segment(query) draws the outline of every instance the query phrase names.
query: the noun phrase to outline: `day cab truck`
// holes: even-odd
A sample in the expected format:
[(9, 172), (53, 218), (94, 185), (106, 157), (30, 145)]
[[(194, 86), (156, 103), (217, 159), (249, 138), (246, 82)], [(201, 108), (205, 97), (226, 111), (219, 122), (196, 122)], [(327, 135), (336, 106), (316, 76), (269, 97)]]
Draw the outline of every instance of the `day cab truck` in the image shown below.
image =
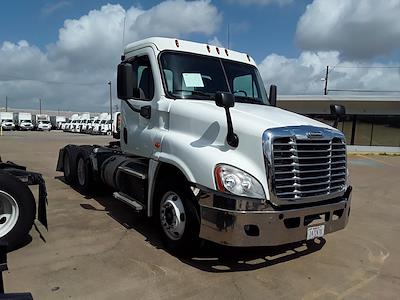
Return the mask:
[(155, 219), (166, 248), (179, 255), (191, 253), (203, 239), (230, 246), (269, 246), (311, 240), (345, 228), (350, 214), (351, 189), (348, 180), (345, 137), (342, 132), (326, 124), (276, 107), (276, 86), (272, 85), (268, 96), (254, 60), (249, 55), (210, 45), (169, 38), (149, 38), (127, 45), (117, 71), (118, 97), (121, 101), (120, 141), (111, 142), (109, 146), (83, 145), (68, 145), (60, 150), (57, 169), (64, 172), (65, 181), (87, 194), (105, 185), (113, 189), (114, 198)]

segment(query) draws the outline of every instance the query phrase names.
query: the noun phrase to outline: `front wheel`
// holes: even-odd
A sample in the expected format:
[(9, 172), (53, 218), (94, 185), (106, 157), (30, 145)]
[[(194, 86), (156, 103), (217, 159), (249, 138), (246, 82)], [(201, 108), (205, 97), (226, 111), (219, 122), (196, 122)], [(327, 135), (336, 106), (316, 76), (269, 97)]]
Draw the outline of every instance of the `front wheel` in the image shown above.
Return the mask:
[(196, 209), (194, 196), (189, 187), (185, 183), (178, 184), (174, 182), (167, 182), (159, 188), (157, 195), (158, 204), (157, 208), (157, 220), (162, 239), (164, 244), (169, 251), (179, 256), (191, 256), (200, 245), (200, 240), (199, 236), (200, 228), (200, 220), (198, 210)]

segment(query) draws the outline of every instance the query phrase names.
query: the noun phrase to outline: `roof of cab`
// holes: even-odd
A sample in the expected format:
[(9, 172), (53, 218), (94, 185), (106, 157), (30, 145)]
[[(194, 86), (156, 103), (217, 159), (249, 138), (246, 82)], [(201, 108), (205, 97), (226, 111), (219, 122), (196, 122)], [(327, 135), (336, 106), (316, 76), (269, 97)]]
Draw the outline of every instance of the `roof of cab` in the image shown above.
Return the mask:
[(255, 62), (252, 57), (245, 53), (235, 51), (218, 46), (201, 43), (194, 42), (178, 39), (173, 38), (155, 37), (152, 37), (144, 39), (128, 44), (124, 50), (124, 54), (128, 54), (128, 53), (141, 48), (148, 46), (153, 46), (160, 51), (167, 50), (179, 51), (183, 52), (187, 52), (216, 57), (237, 61), (244, 63), (255, 65)]

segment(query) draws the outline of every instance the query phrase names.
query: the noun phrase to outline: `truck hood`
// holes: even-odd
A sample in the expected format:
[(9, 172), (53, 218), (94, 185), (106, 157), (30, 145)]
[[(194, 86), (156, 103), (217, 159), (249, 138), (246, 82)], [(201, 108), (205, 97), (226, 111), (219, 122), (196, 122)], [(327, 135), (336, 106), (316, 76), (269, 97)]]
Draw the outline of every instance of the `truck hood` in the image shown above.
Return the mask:
[[(310, 118), (279, 108), (273, 106), (242, 103), (235, 103), (234, 107), (230, 109), (234, 129), (246, 129), (242, 127), (247, 127), (251, 132), (260, 135), (267, 129), (281, 127), (306, 125), (333, 129), (328, 125)], [(226, 124), (225, 112), (223, 108), (217, 107), (214, 101), (194, 100), (184, 99), (186, 100), (175, 100), (172, 106), (190, 112), (187, 117), (194, 114), (191, 118), (197, 119), (199, 121), (203, 121), (207, 124), (215, 120)]]
[(259, 124), (264, 130), (266, 129), (278, 127), (307, 125), (319, 127), (330, 128), (330, 126), (310, 118), (279, 108), (265, 105), (261, 105), (242, 103), (235, 103), (235, 107), (231, 108), (232, 119), (247, 119), (247, 122), (251, 122), (253, 124)]

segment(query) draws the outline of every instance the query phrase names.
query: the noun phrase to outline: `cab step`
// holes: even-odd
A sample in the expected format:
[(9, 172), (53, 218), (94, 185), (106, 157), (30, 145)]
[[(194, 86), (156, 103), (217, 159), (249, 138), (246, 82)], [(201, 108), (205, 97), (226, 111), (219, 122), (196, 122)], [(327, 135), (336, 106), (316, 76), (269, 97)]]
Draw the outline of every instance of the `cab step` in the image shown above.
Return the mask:
[(134, 209), (139, 212), (143, 210), (144, 208), (144, 207), (141, 203), (137, 201), (133, 198), (123, 193), (119, 192), (114, 192), (113, 195), (114, 198), (125, 203)]

